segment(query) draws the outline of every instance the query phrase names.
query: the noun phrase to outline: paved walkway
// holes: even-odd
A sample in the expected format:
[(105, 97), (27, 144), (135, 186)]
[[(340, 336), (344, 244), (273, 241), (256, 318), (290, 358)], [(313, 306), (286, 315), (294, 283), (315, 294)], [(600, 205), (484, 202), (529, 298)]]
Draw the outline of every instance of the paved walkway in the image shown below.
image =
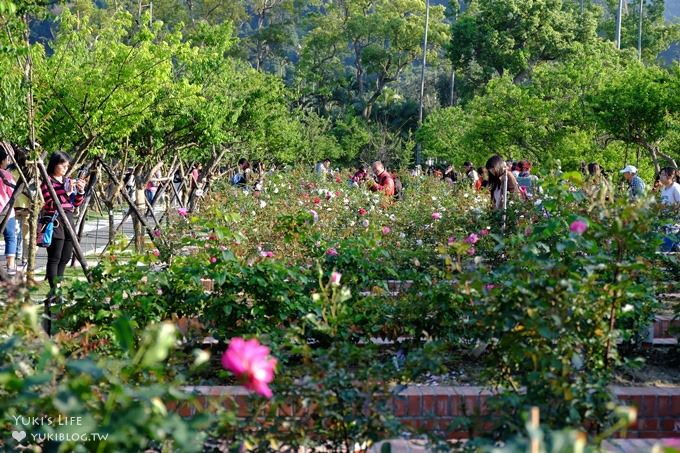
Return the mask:
[[(661, 452), (658, 446), (663, 445), (664, 440), (656, 439), (616, 439), (603, 442), (602, 447), (602, 451), (606, 453), (644, 453)], [(394, 439), (380, 442), (372, 446), (368, 451), (370, 453), (379, 453), (383, 451), (383, 444), (390, 444), (389, 452), (393, 453), (426, 453), (432, 451), (426, 447), (426, 442), (418, 440), (414, 440)]]
[[(90, 220), (86, 220), (80, 244), (86, 257), (88, 257), (88, 265), (97, 265), (98, 254), (102, 252), (108, 241), (109, 233), (109, 229), (108, 218), (98, 218)], [(47, 261), (47, 253), (45, 248), (38, 247), (37, 251), (36, 268), (36, 276), (44, 275)], [(129, 216), (117, 234), (123, 234), (130, 240), (133, 236), (134, 232), (133, 227), (132, 216)], [(114, 214), (114, 229), (118, 226), (125, 215), (119, 211)], [(0, 234), (0, 252), (4, 252), (4, 238)], [(162, 213), (162, 210), (158, 210), (157, 217)], [(4, 254), (0, 260), (4, 264)], [(153, 223), (153, 219), (149, 219), (149, 223)]]

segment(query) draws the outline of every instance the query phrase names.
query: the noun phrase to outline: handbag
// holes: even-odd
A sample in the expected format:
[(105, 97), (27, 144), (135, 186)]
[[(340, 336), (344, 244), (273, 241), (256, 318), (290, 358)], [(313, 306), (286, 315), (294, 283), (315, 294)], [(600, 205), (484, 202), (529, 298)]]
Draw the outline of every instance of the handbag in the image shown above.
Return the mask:
[(47, 222), (41, 222), (42, 224), (38, 230), (37, 237), (37, 246), (48, 248), (51, 244), (54, 232), (55, 224), (57, 221), (58, 212), (55, 212), (49, 219)]

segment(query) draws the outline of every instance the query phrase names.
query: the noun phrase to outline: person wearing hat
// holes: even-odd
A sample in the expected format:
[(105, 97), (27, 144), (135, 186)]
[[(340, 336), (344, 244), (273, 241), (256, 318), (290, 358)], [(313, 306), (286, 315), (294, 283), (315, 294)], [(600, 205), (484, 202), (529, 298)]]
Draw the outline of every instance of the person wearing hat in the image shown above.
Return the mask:
[(620, 171), (623, 175), (629, 185), (629, 191), (628, 189), (630, 199), (634, 200), (644, 196), (646, 190), (646, 186), (644, 182), (637, 174), (637, 168), (631, 165), (627, 165), (624, 169)]

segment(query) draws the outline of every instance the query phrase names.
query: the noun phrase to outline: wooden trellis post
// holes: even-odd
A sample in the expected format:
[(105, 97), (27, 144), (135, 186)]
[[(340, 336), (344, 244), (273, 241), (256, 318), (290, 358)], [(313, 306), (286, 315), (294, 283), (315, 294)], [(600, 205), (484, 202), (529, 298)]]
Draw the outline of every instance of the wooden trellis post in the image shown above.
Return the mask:
[[(138, 209), (135, 203), (125, 191), (120, 192), (123, 196), (123, 197), (128, 204), (130, 208), (131, 212), (133, 212), (137, 219), (145, 229), (151, 240), (159, 249), (157, 242), (158, 238), (155, 237), (153, 231), (145, 220), (144, 217)], [(114, 182), (119, 183), (115, 175), (108, 165), (104, 162), (100, 160), (102, 166), (109, 176)]]

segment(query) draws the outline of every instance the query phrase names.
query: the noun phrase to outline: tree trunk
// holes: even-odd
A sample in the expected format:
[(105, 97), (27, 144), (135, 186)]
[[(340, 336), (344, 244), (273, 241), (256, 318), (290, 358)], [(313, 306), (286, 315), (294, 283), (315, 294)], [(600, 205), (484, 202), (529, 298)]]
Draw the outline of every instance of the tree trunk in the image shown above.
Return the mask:
[(24, 80), (27, 86), (27, 110), (29, 134), (29, 147), (32, 151), (35, 147), (36, 138), (35, 133), (35, 117), (33, 97), (32, 80), (33, 69), (32, 64), (32, 60), (30, 52), (29, 29), (29, 21), (28, 14), (24, 14), (23, 18), (24, 26), (24, 41), (27, 48), (27, 54), (24, 67)]
[[(144, 248), (144, 228), (140, 220), (137, 216), (133, 216), (134, 234), (135, 249), (137, 253), (142, 253)], [(144, 186), (138, 184), (136, 191), (136, 198), (135, 203), (138, 211), (142, 216), (146, 209), (146, 205), (145, 201), (146, 199)]]
[(108, 226), (108, 243), (112, 243), (115, 235), (114, 216), (115, 211), (114, 210), (115, 206), (112, 200), (103, 200), (104, 204), (107, 208)]
[(37, 166), (34, 165), (33, 170), (33, 177), (36, 190), (35, 195), (30, 197), (31, 203), (29, 210), (28, 225), (29, 229), (28, 236), (29, 241), (27, 262), (26, 273), (26, 277), (29, 282), (34, 280), (37, 254), (37, 247), (36, 240), (37, 236), (39, 212), (42, 208), (40, 189), (40, 182), (38, 174)]

